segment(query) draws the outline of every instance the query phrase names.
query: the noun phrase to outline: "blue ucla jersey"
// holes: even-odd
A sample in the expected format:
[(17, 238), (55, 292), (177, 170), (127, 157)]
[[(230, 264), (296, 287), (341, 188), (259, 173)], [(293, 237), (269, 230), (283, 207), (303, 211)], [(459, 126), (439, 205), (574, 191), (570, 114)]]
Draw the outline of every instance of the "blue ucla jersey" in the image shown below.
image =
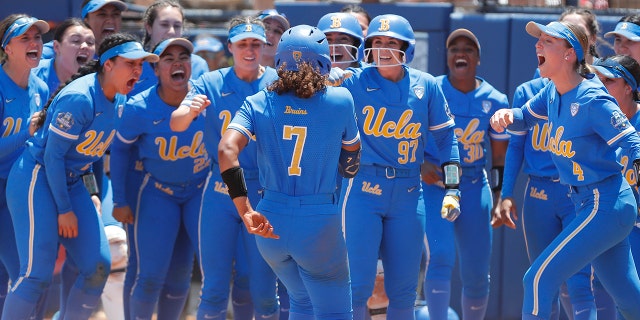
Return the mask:
[[(50, 59), (46, 59), (40, 60), (38, 67), (34, 68), (32, 71), (35, 75), (46, 83), (48, 87), (50, 96), (54, 94), (60, 85), (60, 81), (56, 73), (54, 68), (55, 58)], [(50, 97), (46, 97), (47, 100)]]
[[(259, 78), (250, 83), (238, 78), (232, 67), (217, 70), (207, 73), (198, 79), (189, 95), (196, 94), (204, 94), (212, 101), (211, 105), (203, 112), (206, 120), (205, 125), (205, 144), (208, 150), (217, 150), (219, 142), (226, 128), (247, 97), (252, 95), (265, 88), (277, 78), (277, 73), (274, 68), (267, 67), (263, 75)], [(244, 170), (255, 170), (258, 168), (256, 160), (256, 147), (252, 144), (248, 144), (239, 155), (239, 161)], [(210, 154), (213, 160), (217, 165), (217, 151)]]
[(0, 128), (2, 135), (0, 141), (0, 178), (7, 178), (10, 169), (14, 162), (24, 149), (25, 143), (30, 136), (29, 134), (30, 118), (33, 113), (40, 110), (46, 102), (49, 93), (45, 83), (38, 78), (32, 73), (29, 77), (28, 87), (24, 89), (20, 87), (5, 73), (4, 69), (0, 65), (0, 117), (2, 121), (0, 124)]
[(279, 95), (274, 92), (263, 90), (247, 99), (228, 127), (242, 133), (249, 139), (255, 135), (257, 150), (257, 158), (260, 170), (260, 183), (267, 190), (278, 192), (293, 196), (334, 193), (336, 189), (339, 156), (342, 145), (352, 145), (359, 142), (358, 128), (355, 120), (353, 100), (349, 92), (344, 88), (328, 87), (326, 92), (320, 92), (308, 99), (299, 98), (289, 93)]
[[(143, 64), (142, 72), (140, 78), (136, 83), (132, 91), (127, 96), (132, 97), (144, 91), (157, 84), (158, 80), (154, 70), (150, 63), (145, 61)], [(195, 54), (191, 54), (191, 75), (190, 79), (196, 80), (202, 75), (208, 72), (208, 65), (206, 61), (201, 57)]]
[(173, 132), (169, 125), (171, 114), (176, 108), (165, 103), (158, 94), (156, 85), (133, 97), (128, 101), (117, 130), (117, 143), (134, 144), (138, 147), (140, 159), (146, 172), (150, 173), (156, 180), (171, 184), (182, 184), (192, 181), (202, 180), (207, 176), (210, 163), (209, 157), (203, 143), (204, 125), (204, 119), (196, 118), (185, 132)]
[[(356, 114), (362, 142), (363, 151), (361, 161), (361, 165), (374, 165), (389, 166), (402, 169), (412, 169), (419, 168), (424, 158), (424, 151), (427, 144), (428, 131), (435, 133), (454, 126), (454, 122), (449, 113), (446, 100), (434, 77), (427, 73), (404, 66), (405, 76), (398, 83), (383, 78), (375, 67), (366, 67), (355, 73), (344, 81), (343, 86), (347, 88), (354, 97)], [(452, 160), (452, 156), (457, 162), (457, 151), (455, 157), (449, 153), (440, 155), (441, 162)]]
[(58, 93), (48, 108), (47, 117), (43, 126), (29, 142), (29, 150), (31, 154), (39, 164), (44, 164), (47, 169), (47, 175), (58, 209), (60, 213), (70, 211), (71, 207), (68, 197), (66, 181), (70, 178), (78, 177), (87, 171), (92, 163), (100, 159), (109, 147), (115, 135), (116, 109), (120, 114), (123, 110), (127, 97), (117, 93), (112, 103), (104, 95), (98, 80), (97, 73), (92, 73), (79, 78), (71, 82)]
[[(467, 93), (462, 92), (452, 86), (446, 74), (436, 77), (437, 84), (441, 87), (455, 121), (455, 127), (454, 131), (459, 145), (458, 150), (459, 150), (461, 166), (466, 167), (484, 167), (486, 162), (486, 144), (488, 141), (488, 137), (495, 140), (508, 140), (509, 136), (506, 132), (501, 134), (492, 129), (489, 123), (490, 118), (497, 110), (509, 107), (508, 99), (505, 94), (501, 93), (486, 81), (478, 77), (475, 78), (482, 82), (479, 87), (472, 91)], [(429, 154), (433, 153), (433, 144), (430, 144)]]
[[(597, 182), (621, 172), (622, 167), (617, 161), (615, 149), (621, 147), (626, 149), (632, 159), (640, 158), (640, 150), (631, 147), (631, 142), (640, 141), (634, 129), (619, 108), (614, 98), (609, 95), (600, 81), (584, 80), (576, 87), (560, 97), (553, 82), (549, 82), (539, 93), (526, 103), (524, 107), (514, 112), (515, 120), (522, 115), (527, 127), (533, 126), (541, 120), (548, 120), (549, 132), (548, 149), (558, 170), (561, 183), (576, 186), (582, 186)], [(523, 123), (516, 122), (508, 128), (514, 131), (523, 131), (524, 127), (520, 127)], [(581, 150), (590, 150), (588, 153)]]
[[(637, 196), (638, 190), (636, 186), (637, 179), (633, 165), (633, 158), (630, 158), (628, 154), (622, 149), (618, 147), (617, 152), (619, 161), (622, 166), (622, 173), (625, 178), (634, 191)], [(636, 112), (636, 114), (629, 120), (631, 125), (635, 128), (636, 132), (640, 131), (640, 112)]]

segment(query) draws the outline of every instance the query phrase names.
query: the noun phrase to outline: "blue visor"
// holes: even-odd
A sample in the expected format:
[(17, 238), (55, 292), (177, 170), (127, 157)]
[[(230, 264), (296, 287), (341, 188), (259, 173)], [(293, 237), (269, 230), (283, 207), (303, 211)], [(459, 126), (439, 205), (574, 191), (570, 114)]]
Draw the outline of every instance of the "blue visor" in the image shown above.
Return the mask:
[(544, 33), (552, 37), (566, 40), (576, 52), (577, 59), (580, 63), (584, 58), (584, 53), (581, 45), (574, 33), (570, 29), (560, 22), (554, 21), (546, 25), (547, 26), (531, 21), (526, 24), (526, 31), (532, 36), (538, 38)]
[(89, 13), (92, 13), (100, 9), (106, 5), (110, 4), (115, 6), (121, 11), (127, 10), (127, 5), (123, 1), (117, 0), (90, 0), (82, 9), (81, 15), (82, 19), (85, 19)]
[(250, 38), (254, 38), (259, 40), (262, 42), (266, 43), (266, 36), (264, 28), (262, 26), (255, 24), (240, 24), (233, 27), (229, 32), (228, 41), (232, 43), (245, 39)]
[(613, 31), (605, 33), (605, 37), (610, 37), (616, 35), (616, 34), (624, 37), (630, 40), (635, 42), (640, 41), (640, 26), (630, 22), (619, 22)]
[(202, 51), (208, 51), (215, 52), (222, 51), (224, 48), (223, 44), (217, 38), (211, 37), (207, 37), (203, 38), (200, 38), (195, 41), (194, 46), (194, 53), (196, 53)]
[(157, 45), (153, 52), (153, 53), (159, 57), (163, 54), (166, 49), (171, 46), (174, 45), (180, 46), (188, 50), (189, 53), (192, 53), (194, 48), (192, 44), (189, 40), (182, 38), (172, 38), (164, 40)]
[(149, 62), (156, 62), (160, 59), (157, 55), (144, 51), (144, 50), (141, 44), (135, 41), (129, 41), (111, 48), (105, 52), (100, 56), (100, 64), (103, 65), (108, 60), (114, 57), (119, 56), (128, 59), (144, 59)]
[(37, 27), (41, 33), (45, 33), (49, 31), (49, 25), (45, 21), (37, 19), (33, 17), (21, 17), (12, 23), (3, 36), (1, 45), (3, 49), (4, 49), (11, 39), (12, 39), (23, 34), (27, 31), (33, 26)]
[(612, 59), (608, 59), (604, 60), (598, 60), (594, 62), (593, 67), (603, 76), (612, 79), (624, 78), (625, 82), (632, 87), (633, 91), (637, 91), (638, 85), (634, 77), (626, 68), (616, 61)]

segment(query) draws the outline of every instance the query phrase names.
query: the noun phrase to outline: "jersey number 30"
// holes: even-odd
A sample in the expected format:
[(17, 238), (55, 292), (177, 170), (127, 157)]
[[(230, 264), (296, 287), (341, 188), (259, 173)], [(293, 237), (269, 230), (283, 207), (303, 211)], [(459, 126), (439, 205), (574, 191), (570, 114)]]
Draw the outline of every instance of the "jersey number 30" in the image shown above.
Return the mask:
[(291, 140), (296, 137), (294, 148), (290, 165), (288, 168), (288, 174), (292, 175), (301, 176), (301, 170), (300, 163), (303, 152), (307, 134), (307, 127), (301, 126), (293, 126), (285, 125), (283, 128), (283, 140)]

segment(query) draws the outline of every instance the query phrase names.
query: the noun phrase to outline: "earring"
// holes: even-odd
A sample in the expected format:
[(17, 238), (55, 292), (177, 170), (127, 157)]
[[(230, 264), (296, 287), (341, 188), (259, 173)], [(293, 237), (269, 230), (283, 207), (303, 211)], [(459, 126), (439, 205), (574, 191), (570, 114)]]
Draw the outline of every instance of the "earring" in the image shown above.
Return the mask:
[(565, 56), (564, 59), (568, 61), (568, 56)]

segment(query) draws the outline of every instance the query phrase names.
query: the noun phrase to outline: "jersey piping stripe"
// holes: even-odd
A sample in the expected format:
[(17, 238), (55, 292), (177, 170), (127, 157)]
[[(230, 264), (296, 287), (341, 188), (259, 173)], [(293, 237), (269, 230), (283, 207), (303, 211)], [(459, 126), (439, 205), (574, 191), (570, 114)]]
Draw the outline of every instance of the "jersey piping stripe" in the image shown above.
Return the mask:
[[(202, 232), (202, 217), (204, 213), (203, 207), (206, 191), (211, 180), (212, 176), (212, 172), (210, 171), (205, 181), (202, 191), (199, 214), (198, 221), (198, 230), (197, 234), (198, 238), (198, 257), (197, 261), (199, 262), (199, 266), (200, 270), (204, 270), (201, 257), (202, 257), (202, 245), (203, 241), (201, 236)], [(205, 275), (203, 272), (202, 277), (203, 284), (205, 280)]]
[(127, 139), (122, 136), (119, 131), (116, 134), (116, 135), (121, 142), (128, 144), (132, 144), (138, 140), (138, 137), (132, 140)]
[(232, 123), (227, 126), (227, 130), (229, 129), (233, 129), (240, 132), (241, 133), (246, 136), (250, 139), (252, 139), (252, 134), (249, 130), (242, 126)]
[(348, 178), (348, 183), (343, 201), (342, 208), (342, 227), (343, 235), (346, 240), (346, 207), (353, 183), (354, 178)]
[[(136, 208), (134, 214), (136, 218), (134, 220), (134, 245), (136, 249), (136, 258), (138, 262), (137, 265), (137, 274), (140, 274), (140, 269), (141, 265), (140, 261), (140, 252), (138, 244), (138, 234), (139, 236), (138, 227), (140, 209), (140, 205), (143, 191), (147, 185), (149, 180), (150, 174), (146, 174), (143, 179), (139, 188), (137, 199)], [(132, 293), (137, 285), (135, 283), (131, 290)]]
[(359, 131), (354, 138), (348, 141), (346, 141), (342, 140), (342, 144), (345, 145), (352, 145), (356, 143), (360, 140), (360, 138)]
[(611, 139), (607, 141), (608, 146), (613, 144), (623, 136), (630, 133), (635, 133), (636, 131), (634, 127), (633, 126), (629, 126), (629, 127)]
[(526, 110), (533, 116), (536, 118), (544, 120), (548, 120), (548, 117), (546, 116), (541, 115), (534, 113), (530, 106), (530, 101), (529, 101), (524, 105), (526, 106)]
[(507, 130), (507, 134), (508, 133), (512, 135), (524, 136), (525, 135), (529, 132), (527, 131), (519, 131), (511, 130)]
[(455, 124), (453, 119), (450, 120), (444, 123), (439, 125), (431, 126), (430, 125), (429, 130), (433, 131), (448, 127), (456, 125)]
[(541, 276), (545, 269), (551, 261), (557, 255), (559, 251), (563, 249), (569, 241), (571, 241), (579, 232), (583, 230), (588, 223), (592, 221), (598, 211), (599, 207), (599, 192), (597, 188), (593, 189), (594, 202), (594, 206), (592, 210), (583, 222), (566, 238), (559, 244), (545, 260), (536, 274), (534, 278), (533, 291), (534, 289), (533, 296), (534, 299), (533, 304), (533, 308), (532, 315), (538, 316), (539, 311), (538, 290), (539, 281)]
[(61, 130), (50, 124), (49, 127), (50, 131), (52, 131), (59, 135), (68, 139), (75, 140), (76, 140), (80, 137), (77, 135), (75, 135), (69, 134)]
[[(529, 212), (529, 211), (522, 210), (521, 216), (522, 222), (522, 227), (525, 243), (525, 247), (528, 259), (528, 261), (533, 261), (530, 252), (529, 245), (527, 239), (529, 239), (527, 236), (527, 231), (525, 221), (528, 217), (529, 216), (525, 214)], [(530, 175), (527, 179), (527, 182), (524, 189), (525, 191), (530, 190), (530, 186), (531, 180)]]

